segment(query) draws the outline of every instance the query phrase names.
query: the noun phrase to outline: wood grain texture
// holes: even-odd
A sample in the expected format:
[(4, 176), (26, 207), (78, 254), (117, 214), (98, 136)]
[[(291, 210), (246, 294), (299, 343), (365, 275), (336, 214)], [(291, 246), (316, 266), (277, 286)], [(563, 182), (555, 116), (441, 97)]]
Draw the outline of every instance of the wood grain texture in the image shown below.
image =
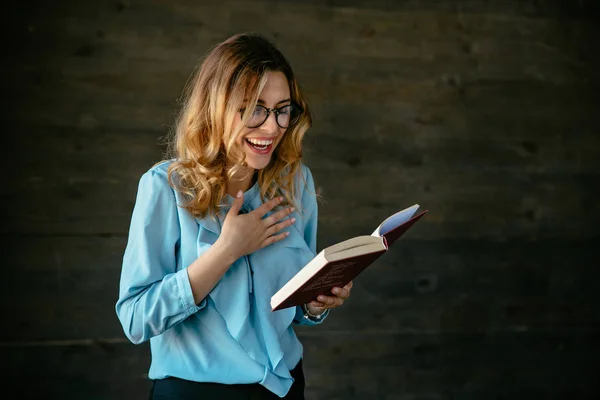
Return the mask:
[[(595, 236), (600, 218), (600, 203), (596, 202), (595, 186), (600, 174), (592, 135), (573, 140), (570, 144), (549, 150), (543, 157), (527, 152), (531, 145), (540, 153), (546, 151), (520, 138), (491, 141), (461, 139), (434, 144), (436, 138), (426, 141), (427, 146), (391, 138), (373, 139), (329, 135), (307, 139), (310, 151), (306, 158), (324, 201), (321, 205), (320, 224), (330, 243), (357, 234), (369, 234), (386, 216), (415, 203), (434, 210), (414, 233), (418, 237), (453, 237), (503, 239), (517, 236), (527, 239), (567, 237), (586, 238)], [(8, 214), (9, 223), (0, 227), (1, 234), (109, 234), (126, 235), (140, 175), (162, 158), (163, 135), (155, 131), (121, 131), (116, 133), (94, 129), (84, 138), (76, 128), (29, 130), (28, 140), (44, 149), (43, 153), (26, 154), (27, 168), (17, 172), (18, 177), (11, 185), (0, 188), (0, 193), (7, 204), (19, 204), (20, 215)], [(337, 230), (337, 236), (331, 237), (329, 232)], [(369, 153), (376, 159), (370, 162)]]
[(0, 110), (4, 123), (0, 223), (3, 276), (0, 286), (5, 327), (0, 333), (0, 365), (4, 388), (19, 388), (16, 398), (109, 399), (147, 398), (148, 346), (127, 343), (115, 314), (120, 267), (140, 175), (163, 157), (165, 138), (173, 124), (184, 85), (196, 64), (214, 44), (240, 31), (258, 31), (275, 41), (292, 63), (314, 114), (314, 124), (305, 137), (304, 155), (321, 195), (318, 245), (319, 249), (356, 235), (370, 234), (387, 215), (418, 202), (429, 214), (356, 282), (351, 299), (320, 327), (297, 327), (304, 344), (308, 399), (590, 399), (598, 397), (598, 320), (600, 213), (597, 190), (600, 179), (600, 100), (599, 5), (593, 0), (325, 1), (223, 0), (219, 2), (102, 0), (95, 2), (30, 2), (7, 5), (4, 28), (7, 44), (2, 65), (4, 106)]
[[(496, 398), (594, 399), (598, 362), (594, 355), (600, 350), (597, 338), (587, 334), (535, 333), (423, 334), (350, 333), (328, 333), (315, 326), (310, 333), (299, 336), (304, 345), (304, 368), (307, 381), (306, 399), (380, 398), (397, 400), (462, 398), (469, 399)], [(150, 360), (147, 346), (98, 340), (93, 342), (52, 343), (45, 345), (31, 344), (12, 347), (0, 346), (0, 354), (5, 362), (1, 370), (5, 389), (18, 389), (16, 399), (33, 399), (42, 396), (65, 399), (102, 399), (125, 398), (133, 400), (147, 398), (150, 383), (146, 377)], [(577, 364), (581, 369), (570, 368)]]
[[(556, 241), (491, 243), (487, 241), (446, 240), (437, 242), (403, 238), (356, 279), (352, 296), (345, 306), (335, 310), (323, 326), (322, 330), (338, 332), (368, 331), (397, 333), (412, 332), (449, 332), (465, 334), (480, 332), (561, 331), (572, 329), (579, 331), (594, 331), (600, 324), (595, 304), (589, 300), (597, 296), (597, 266), (600, 262), (596, 249), (597, 239), (584, 242), (560, 242)], [(41, 237), (7, 241), (18, 256), (5, 269), (6, 280), (2, 284), (2, 313), (12, 323), (0, 333), (0, 340), (10, 343), (97, 338), (125, 338), (115, 312), (122, 256), (127, 239), (119, 237), (75, 237), (70, 238)], [(27, 292), (26, 301), (15, 304), (11, 300)], [(37, 251), (27, 252), (30, 247)]]

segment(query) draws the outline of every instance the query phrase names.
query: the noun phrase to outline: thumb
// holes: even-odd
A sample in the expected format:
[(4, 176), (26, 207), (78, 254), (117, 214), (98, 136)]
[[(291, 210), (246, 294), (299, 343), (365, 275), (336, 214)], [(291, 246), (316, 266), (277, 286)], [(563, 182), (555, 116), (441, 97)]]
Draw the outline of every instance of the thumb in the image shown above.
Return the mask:
[(238, 215), (241, 208), (243, 204), (243, 193), (240, 189), (237, 194), (227, 215)]

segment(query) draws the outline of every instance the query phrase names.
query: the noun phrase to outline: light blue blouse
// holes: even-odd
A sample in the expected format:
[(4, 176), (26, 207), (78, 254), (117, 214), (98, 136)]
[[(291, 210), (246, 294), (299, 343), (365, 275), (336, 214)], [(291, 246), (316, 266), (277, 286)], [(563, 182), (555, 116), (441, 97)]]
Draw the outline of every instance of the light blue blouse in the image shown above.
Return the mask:
[[(303, 348), (294, 331), (293, 324), (318, 324), (303, 317), (300, 306), (271, 312), (270, 297), (316, 255), (317, 205), (312, 175), (308, 167), (302, 165), (301, 172), (304, 178), (295, 179), (302, 214), (295, 212), (289, 217), (296, 217), (296, 223), (285, 230), (291, 234), (281, 241), (238, 259), (225, 274), (206, 298), (196, 306), (187, 273), (187, 267), (214, 243), (220, 234), (222, 220), (233, 200), (229, 195), (225, 200), (226, 206), (217, 219), (195, 217), (177, 205), (183, 203), (183, 197), (168, 185), (167, 170), (171, 161), (166, 161), (149, 169), (140, 180), (123, 261), (116, 312), (127, 337), (136, 344), (150, 340), (152, 359), (148, 375), (150, 379), (176, 377), (192, 381), (231, 384), (259, 383), (282, 398), (294, 383), (290, 373), (302, 357)], [(244, 203), (241, 212), (249, 212), (262, 204), (259, 188), (257, 184), (244, 193)]]

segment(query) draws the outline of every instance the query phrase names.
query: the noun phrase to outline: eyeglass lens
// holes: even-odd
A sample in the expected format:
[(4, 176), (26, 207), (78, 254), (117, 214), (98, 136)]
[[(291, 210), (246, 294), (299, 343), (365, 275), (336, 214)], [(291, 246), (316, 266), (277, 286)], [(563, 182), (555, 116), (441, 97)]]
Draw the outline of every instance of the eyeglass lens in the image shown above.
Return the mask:
[[(297, 113), (292, 105), (288, 105), (272, 111), (275, 113), (276, 119), (277, 124), (282, 128), (286, 128), (290, 125), (290, 121), (295, 117)], [(269, 114), (269, 112), (267, 108), (261, 105), (257, 105), (255, 108), (246, 125), (250, 128), (255, 128), (263, 124), (266, 120)]]

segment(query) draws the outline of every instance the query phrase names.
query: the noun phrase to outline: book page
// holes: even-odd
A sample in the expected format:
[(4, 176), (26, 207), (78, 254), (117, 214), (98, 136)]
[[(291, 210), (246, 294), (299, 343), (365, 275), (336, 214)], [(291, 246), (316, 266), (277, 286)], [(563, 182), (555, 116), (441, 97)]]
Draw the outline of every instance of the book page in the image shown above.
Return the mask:
[(415, 204), (409, 207), (394, 214), (382, 222), (372, 234), (371, 236), (380, 236), (384, 235), (398, 226), (408, 221), (415, 213), (419, 207), (419, 204)]
[(327, 247), (322, 251), (327, 255), (331, 255), (358, 247), (364, 246), (379, 242), (378, 240), (374, 240), (372, 236), (358, 236), (338, 243), (334, 245)]
[[(387, 250), (384, 243), (385, 242), (381, 239), (375, 242), (347, 249), (331, 254), (325, 253), (325, 257), (327, 261), (331, 262), (372, 253), (383, 251)], [(367, 237), (372, 238), (372, 235)]]

